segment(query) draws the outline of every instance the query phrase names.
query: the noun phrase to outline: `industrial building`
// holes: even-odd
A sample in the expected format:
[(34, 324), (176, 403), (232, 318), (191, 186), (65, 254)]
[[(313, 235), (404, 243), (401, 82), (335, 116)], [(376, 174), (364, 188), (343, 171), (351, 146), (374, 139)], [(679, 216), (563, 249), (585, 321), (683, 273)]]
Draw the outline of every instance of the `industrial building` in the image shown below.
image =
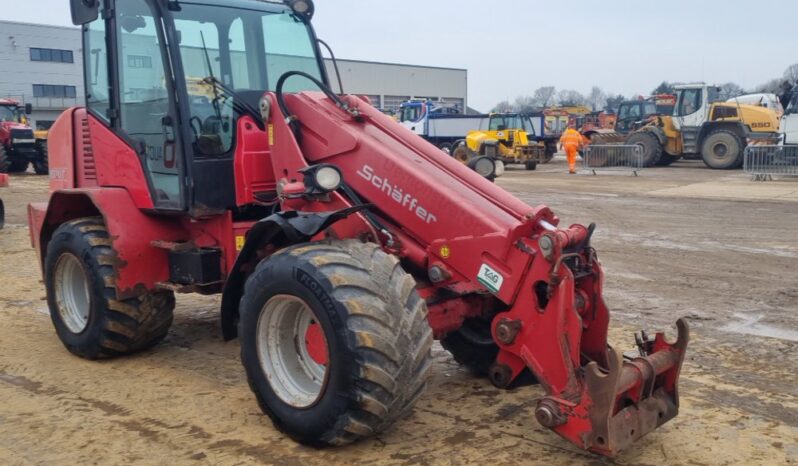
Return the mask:
[[(48, 128), (64, 109), (84, 103), (85, 97), (83, 78), (82, 41), (79, 28), (4, 21), (0, 21), (0, 98), (10, 98), (33, 105), (34, 112), (31, 118), (38, 128)], [(376, 107), (391, 112), (397, 110), (401, 102), (413, 98), (425, 98), (449, 102), (467, 109), (467, 70), (436, 67), (338, 59), (338, 65), (345, 92), (369, 96)], [(152, 65), (152, 58), (145, 52), (130, 51), (122, 65), (133, 68), (145, 68)], [(332, 62), (327, 59), (327, 68), (333, 85), (337, 90), (338, 84)]]

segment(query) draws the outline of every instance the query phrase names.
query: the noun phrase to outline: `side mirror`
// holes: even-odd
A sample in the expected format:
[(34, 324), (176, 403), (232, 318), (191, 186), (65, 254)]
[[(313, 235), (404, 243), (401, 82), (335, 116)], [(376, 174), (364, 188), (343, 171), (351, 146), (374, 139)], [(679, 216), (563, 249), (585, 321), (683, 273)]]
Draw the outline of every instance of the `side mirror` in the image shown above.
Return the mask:
[(78, 25), (78, 26), (87, 24), (96, 20), (99, 15), (99, 0), (71, 0), (70, 3), (72, 20), (73, 24)]
[(33, 107), (31, 103), (26, 103), (24, 107), (24, 111), (26, 115), (31, 115), (33, 111)]

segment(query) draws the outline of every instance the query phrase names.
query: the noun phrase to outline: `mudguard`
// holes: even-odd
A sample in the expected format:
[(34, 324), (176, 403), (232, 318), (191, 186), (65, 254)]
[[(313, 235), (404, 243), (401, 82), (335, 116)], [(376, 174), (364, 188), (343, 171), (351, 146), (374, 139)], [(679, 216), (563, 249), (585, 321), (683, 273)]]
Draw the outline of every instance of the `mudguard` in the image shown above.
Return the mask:
[(358, 212), (368, 209), (371, 205), (365, 204), (330, 212), (314, 213), (310, 212), (287, 211), (274, 214), (257, 222), (247, 234), (246, 241), (228, 277), (224, 287), (221, 306), (221, 323), (224, 340), (228, 341), (237, 338), (238, 308), (247, 278), (259, 261), (258, 251), (269, 244), (279, 248), (310, 241), (314, 237), (338, 221)]

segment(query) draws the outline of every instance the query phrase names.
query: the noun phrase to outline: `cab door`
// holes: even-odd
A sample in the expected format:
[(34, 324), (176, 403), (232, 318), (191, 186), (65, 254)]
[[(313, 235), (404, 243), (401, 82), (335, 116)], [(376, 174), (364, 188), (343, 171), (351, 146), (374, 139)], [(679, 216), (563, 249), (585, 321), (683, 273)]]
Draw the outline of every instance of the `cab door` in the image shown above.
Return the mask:
[(186, 209), (186, 200), (184, 182), (184, 162), (178, 128), (178, 115), (173, 84), (174, 79), (163, 27), (161, 5), (154, 0), (143, 0), (137, 1), (116, 0), (112, 2), (115, 13), (112, 23), (116, 74), (117, 106), (115, 129), (136, 151), (146, 174), (155, 208), (161, 210), (182, 211)]

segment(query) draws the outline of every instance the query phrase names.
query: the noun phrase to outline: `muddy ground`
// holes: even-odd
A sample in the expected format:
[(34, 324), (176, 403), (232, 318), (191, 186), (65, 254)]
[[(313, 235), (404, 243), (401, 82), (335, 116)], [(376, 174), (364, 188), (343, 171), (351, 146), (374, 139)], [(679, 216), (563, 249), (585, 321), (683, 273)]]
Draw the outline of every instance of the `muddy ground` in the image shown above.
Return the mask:
[(218, 299), (179, 296), (176, 320), (165, 342), (151, 351), (133, 357), (103, 362), (84, 362), (63, 350), (49, 320), (35, 255), (29, 244), (24, 211), (27, 202), (46, 199), (46, 179), (29, 175), (12, 177), (10, 188), (0, 189), (7, 208), (7, 226), (0, 234), (0, 464), (240, 464), (259, 463), (293, 465), (364, 463), (397, 464), (798, 464), (798, 179), (755, 184), (738, 172), (709, 171), (699, 162), (681, 162), (670, 168), (645, 170), (639, 177), (616, 173), (568, 176), (562, 158), (531, 173), (513, 169), (498, 182), (531, 204), (548, 203), (566, 223), (598, 222), (595, 244), (607, 271), (606, 298), (613, 312), (610, 340), (616, 347), (631, 349), (636, 328), (670, 329), (677, 316), (688, 316), (693, 334), (681, 382), (682, 406), (679, 417), (643, 439), (613, 461), (583, 453), (536, 423), (532, 409), (542, 390), (533, 386), (506, 392), (495, 389), (487, 381), (472, 378), (436, 345), (433, 381), (412, 415), (380, 437), (344, 448), (321, 451), (301, 447), (279, 434), (259, 411), (238, 359), (238, 343), (223, 343), (218, 324)]

